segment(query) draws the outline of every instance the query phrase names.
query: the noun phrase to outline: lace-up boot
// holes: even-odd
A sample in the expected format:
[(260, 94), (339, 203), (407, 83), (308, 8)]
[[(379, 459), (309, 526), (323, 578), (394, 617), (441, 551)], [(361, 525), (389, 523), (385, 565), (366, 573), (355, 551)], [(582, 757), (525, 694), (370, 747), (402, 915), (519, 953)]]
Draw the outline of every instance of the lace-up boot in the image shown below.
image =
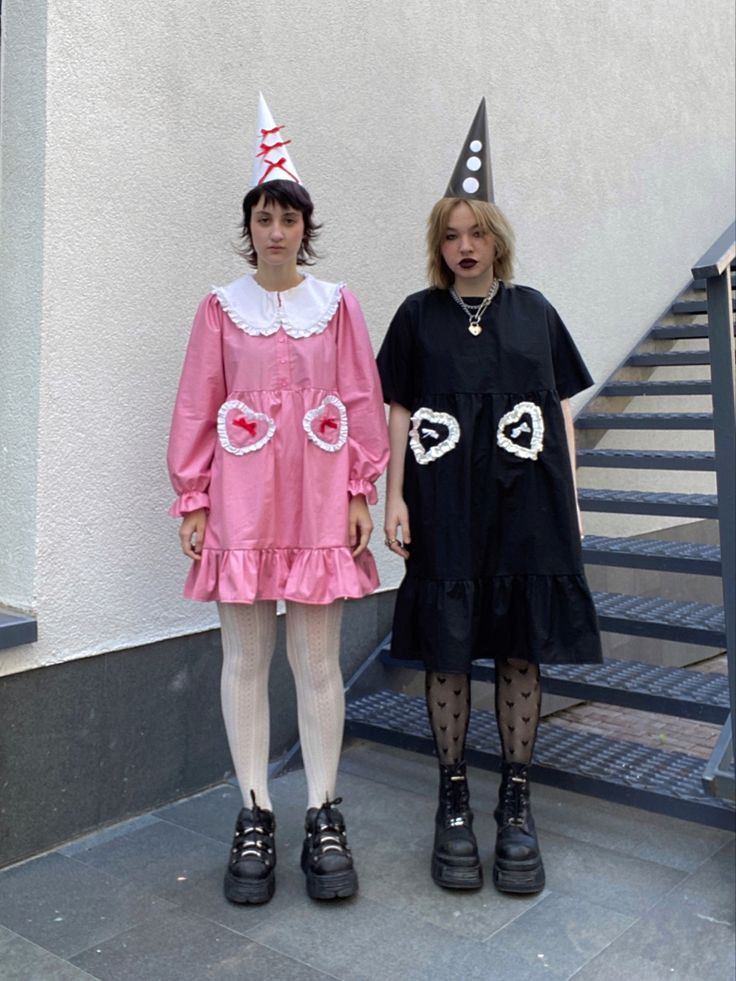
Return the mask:
[(230, 858), (224, 881), (224, 896), (231, 902), (243, 904), (259, 904), (268, 902), (274, 894), (276, 857), (274, 836), (275, 830), (275, 820), (272, 812), (258, 807), (254, 793), (251, 789), (252, 808), (242, 808), (238, 815)]
[(433, 880), (442, 887), (455, 889), (476, 889), (482, 887), (483, 877), (476, 839), (473, 830), (473, 814), (469, 804), (469, 795), (465, 762), (450, 765), (440, 765), (439, 803), (435, 820), (435, 834), (431, 870)]
[(493, 870), (493, 881), (499, 891), (513, 893), (536, 893), (545, 886), (545, 874), (533, 817), (531, 813), (527, 764), (503, 763), (502, 778), (499, 790), (499, 802), (494, 814), (498, 827), (495, 850), (495, 860)]
[(347, 844), (345, 822), (336, 805), (342, 802), (341, 797), (331, 801), (327, 800), (320, 808), (310, 808), (307, 812), (305, 822), (306, 835), (301, 856), (301, 867), (305, 874), (308, 895), (314, 899), (346, 898), (355, 894), (358, 888), (358, 880), (350, 850)]

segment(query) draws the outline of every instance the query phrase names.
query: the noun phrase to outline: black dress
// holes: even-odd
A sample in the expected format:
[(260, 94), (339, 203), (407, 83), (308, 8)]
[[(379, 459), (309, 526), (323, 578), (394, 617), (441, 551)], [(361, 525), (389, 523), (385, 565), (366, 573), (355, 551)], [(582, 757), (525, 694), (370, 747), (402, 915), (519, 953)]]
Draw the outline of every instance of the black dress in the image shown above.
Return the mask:
[(540, 292), (527, 287), (502, 285), (483, 318), (480, 336), (468, 333), (468, 318), (446, 290), (430, 289), (409, 296), (398, 309), (377, 358), (386, 402), (398, 401), (413, 414), (405, 461), (404, 492), (411, 528), (410, 555), (395, 607), (392, 647), (394, 657), (424, 660), (427, 669), (467, 673), (474, 658), (511, 657), (542, 663), (576, 663), (601, 661), (600, 639), (594, 605), (584, 576), (574, 491), (561, 401), (592, 385), (592, 380), (560, 316)]

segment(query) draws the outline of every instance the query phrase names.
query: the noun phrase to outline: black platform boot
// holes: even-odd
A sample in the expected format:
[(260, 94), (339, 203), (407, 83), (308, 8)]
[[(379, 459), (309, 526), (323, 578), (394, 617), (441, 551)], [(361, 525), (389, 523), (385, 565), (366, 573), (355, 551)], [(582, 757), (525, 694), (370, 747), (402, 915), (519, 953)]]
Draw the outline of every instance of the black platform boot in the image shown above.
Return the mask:
[(513, 893), (537, 893), (545, 886), (545, 875), (533, 818), (531, 812), (527, 764), (504, 763), (502, 767), (502, 779), (499, 791), (499, 802), (494, 814), (498, 827), (492, 880), (499, 891)]
[(268, 902), (274, 894), (276, 857), (274, 836), (275, 830), (275, 820), (272, 812), (258, 807), (254, 793), (251, 789), (252, 808), (242, 808), (238, 815), (230, 858), (224, 881), (224, 894), (229, 901), (241, 904), (259, 904)]
[(331, 801), (327, 800), (320, 808), (310, 808), (307, 812), (305, 822), (306, 835), (301, 856), (301, 867), (305, 874), (308, 895), (314, 899), (325, 899), (346, 898), (356, 894), (358, 887), (358, 877), (353, 865), (352, 856), (347, 844), (345, 822), (336, 805), (342, 802), (341, 797)]
[(465, 762), (450, 765), (440, 765), (439, 802), (435, 820), (435, 834), (431, 870), (433, 880), (442, 887), (454, 889), (476, 889), (481, 887), (483, 882), (482, 870), (475, 836), (473, 832), (473, 814), (469, 804), (469, 794)]

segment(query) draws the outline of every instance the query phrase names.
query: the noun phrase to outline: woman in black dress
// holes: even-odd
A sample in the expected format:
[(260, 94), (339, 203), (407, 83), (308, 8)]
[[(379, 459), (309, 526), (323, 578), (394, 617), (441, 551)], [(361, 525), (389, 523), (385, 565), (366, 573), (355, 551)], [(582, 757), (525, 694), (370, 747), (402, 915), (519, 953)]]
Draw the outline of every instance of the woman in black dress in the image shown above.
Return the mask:
[(428, 269), (431, 288), (409, 296), (398, 308), (378, 357), (385, 398), (390, 404), (391, 461), (389, 467), (385, 525), (386, 545), (406, 560), (406, 575), (398, 591), (392, 641), (393, 656), (424, 660), (428, 711), (440, 765), (440, 786), (432, 866), (434, 881), (448, 888), (478, 888), (483, 881), (473, 828), (463, 751), (470, 712), (470, 672), (473, 659), (496, 658), (496, 712), (503, 757), (493, 878), (499, 890), (534, 893), (544, 886), (544, 870), (530, 807), (528, 775), (540, 712), (539, 664), (595, 662), (602, 658), (594, 605), (582, 570), (580, 513), (576, 501), (573, 426), (568, 399), (593, 382), (558, 313), (539, 291), (509, 284), (513, 274), (513, 232), (493, 200), (483, 101), (444, 198), (435, 205), (428, 222)]

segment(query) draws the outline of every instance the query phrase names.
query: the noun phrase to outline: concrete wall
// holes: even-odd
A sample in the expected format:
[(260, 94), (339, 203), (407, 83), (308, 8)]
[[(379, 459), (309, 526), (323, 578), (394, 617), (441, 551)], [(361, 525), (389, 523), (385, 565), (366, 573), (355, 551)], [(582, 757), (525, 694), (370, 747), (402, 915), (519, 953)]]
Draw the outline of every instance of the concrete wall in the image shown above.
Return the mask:
[[(481, 94), (489, 99), (497, 197), (516, 227), (519, 247), (518, 281), (537, 285), (558, 305), (597, 377), (603, 379), (688, 278), (688, 268), (726, 225), (733, 211), (733, 4), (720, 0), (698, 7), (685, 0), (536, 3), (342, 0), (260, 3), (133, 0), (125, 5), (106, 0), (5, 0), (2, 150), (3, 256), (2, 427), (3, 464), (12, 470), (0, 502), (0, 527), (11, 530), (12, 551), (0, 558), (0, 602), (38, 612), (39, 643), (0, 654), (0, 675), (206, 629), (215, 622), (215, 610), (179, 599), (186, 561), (178, 554), (175, 524), (163, 514), (171, 496), (163, 464), (168, 420), (189, 325), (197, 301), (213, 282), (227, 282), (243, 268), (231, 249), (250, 162), (256, 93), (261, 86), (292, 140), (293, 157), (325, 223), (318, 275), (346, 279), (363, 301), (376, 345), (402, 296), (423, 285), (423, 224), (431, 204), (442, 192)], [(401, 569), (378, 545), (384, 586), (395, 586)]]

